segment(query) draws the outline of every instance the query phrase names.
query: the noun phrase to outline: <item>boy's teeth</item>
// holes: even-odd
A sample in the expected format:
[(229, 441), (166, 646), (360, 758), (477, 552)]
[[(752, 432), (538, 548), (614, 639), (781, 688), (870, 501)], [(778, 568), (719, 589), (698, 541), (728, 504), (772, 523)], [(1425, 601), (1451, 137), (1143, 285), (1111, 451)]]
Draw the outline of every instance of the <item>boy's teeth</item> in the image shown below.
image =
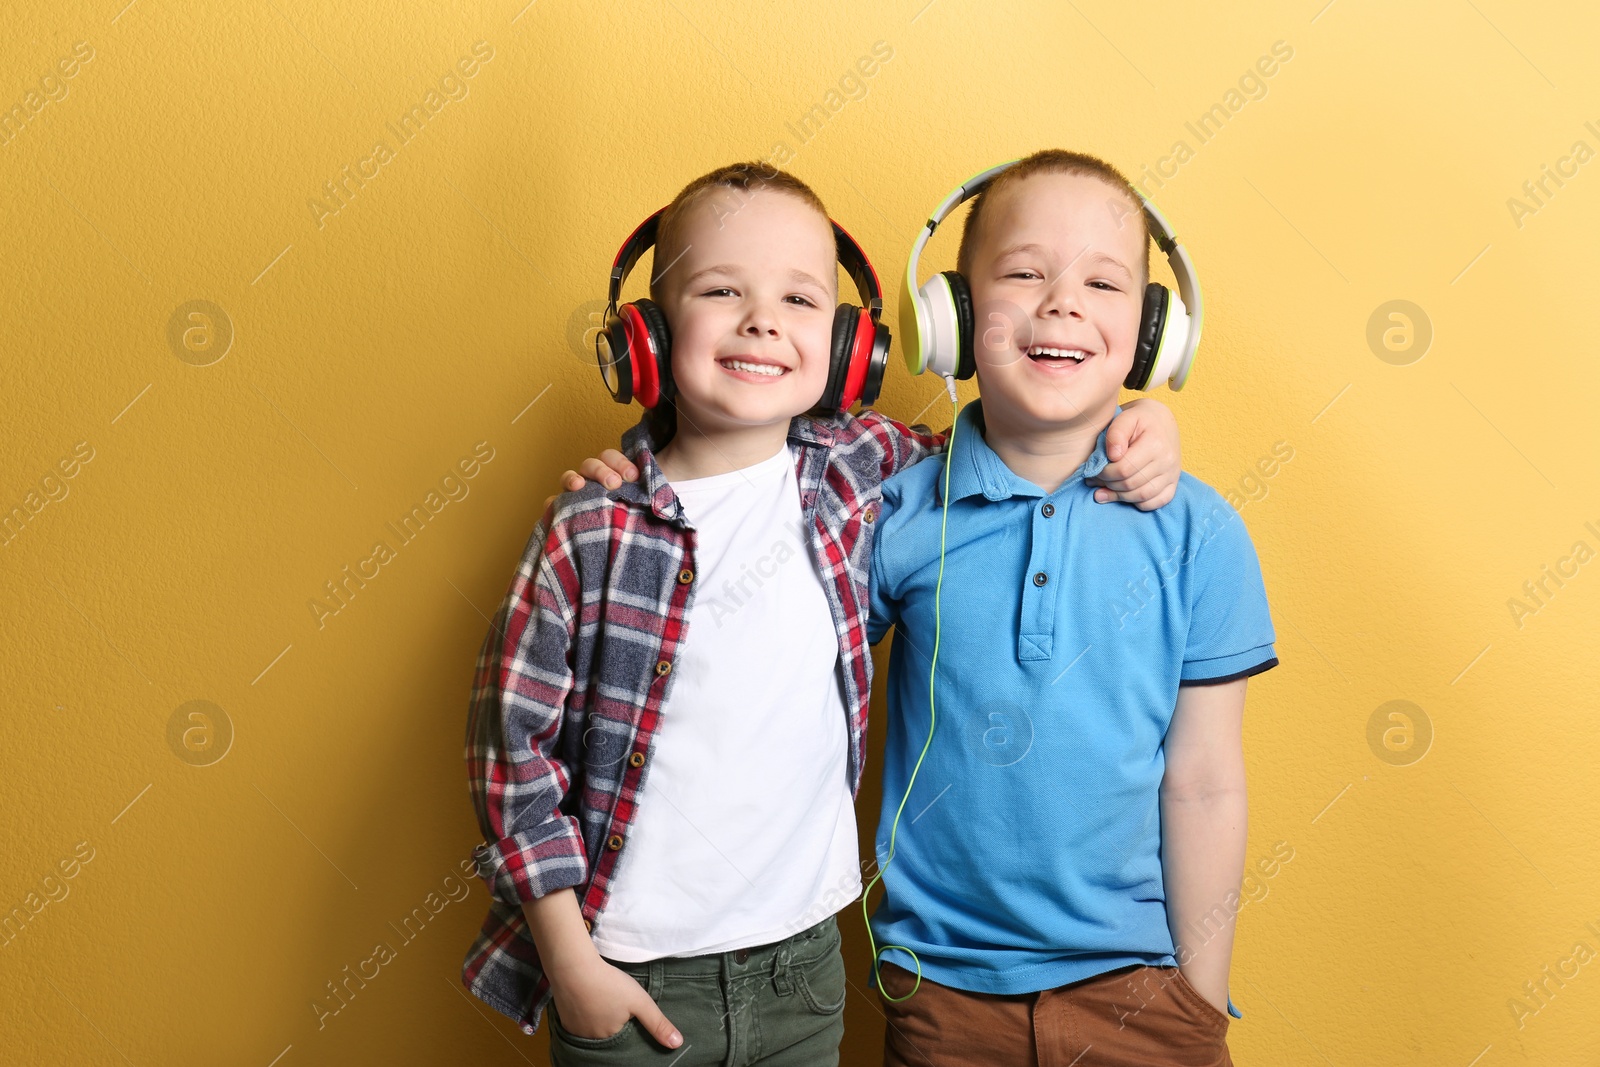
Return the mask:
[(730, 369), (771, 376), (781, 375), (784, 371), (781, 366), (754, 363), (733, 359), (722, 361), (722, 365)]
[(1081, 362), (1088, 354), (1081, 350), (1035, 346), (1029, 350), (1030, 357), (1069, 358)]

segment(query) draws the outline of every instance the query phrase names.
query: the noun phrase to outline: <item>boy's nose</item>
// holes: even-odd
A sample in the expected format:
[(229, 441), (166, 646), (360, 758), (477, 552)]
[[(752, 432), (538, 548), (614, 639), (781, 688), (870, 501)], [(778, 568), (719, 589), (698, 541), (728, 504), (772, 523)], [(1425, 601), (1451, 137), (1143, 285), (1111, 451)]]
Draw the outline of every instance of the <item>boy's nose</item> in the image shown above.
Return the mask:
[(1081, 309), (1075, 288), (1066, 277), (1066, 270), (1062, 272), (1048, 282), (1041, 296), (1041, 302), (1039, 310), (1041, 317), (1052, 318), (1069, 317), (1082, 318)]
[(742, 335), (754, 337), (760, 336), (776, 338), (779, 334), (776, 316), (763, 307), (752, 308), (745, 318), (741, 331)]
[(1064, 293), (1051, 292), (1047, 294), (1040, 308), (1041, 317), (1050, 318), (1057, 318), (1068, 317), (1079, 319), (1083, 317), (1080, 304), (1075, 297)]

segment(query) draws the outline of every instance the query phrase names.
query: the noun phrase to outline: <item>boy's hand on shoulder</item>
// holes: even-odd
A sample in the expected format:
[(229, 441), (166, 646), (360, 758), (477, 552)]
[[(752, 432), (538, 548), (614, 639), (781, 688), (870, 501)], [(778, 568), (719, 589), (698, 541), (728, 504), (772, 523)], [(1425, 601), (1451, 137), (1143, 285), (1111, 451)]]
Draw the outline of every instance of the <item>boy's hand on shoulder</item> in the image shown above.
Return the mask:
[(603, 1039), (618, 1033), (631, 1018), (637, 1018), (641, 1026), (656, 1042), (669, 1049), (682, 1045), (682, 1037), (638, 981), (597, 955), (559, 976), (551, 974), (551, 989), (562, 1027), (576, 1037)]
[(1141, 398), (1127, 403), (1106, 430), (1106, 451), (1109, 462), (1099, 475), (1087, 481), (1098, 487), (1093, 497), (1100, 503), (1116, 501), (1135, 505), (1141, 511), (1156, 510), (1174, 499), (1181, 469), (1178, 428), (1175, 417), (1164, 404), (1149, 398)]
[[(584, 460), (576, 471), (569, 469), (561, 477), (561, 491), (576, 491), (582, 489), (587, 481), (596, 481), (610, 489), (617, 489), (624, 480), (632, 481), (638, 478), (638, 468), (617, 449), (605, 449), (598, 458), (592, 457)], [(557, 496), (552, 495), (543, 502), (546, 511)]]
[(598, 458), (591, 457), (583, 461), (576, 472), (569, 470), (563, 475), (562, 482), (564, 490), (575, 491), (583, 488), (586, 479), (601, 483), (608, 489), (618, 488), (624, 480), (632, 481), (638, 478), (638, 467), (617, 449), (604, 449)]

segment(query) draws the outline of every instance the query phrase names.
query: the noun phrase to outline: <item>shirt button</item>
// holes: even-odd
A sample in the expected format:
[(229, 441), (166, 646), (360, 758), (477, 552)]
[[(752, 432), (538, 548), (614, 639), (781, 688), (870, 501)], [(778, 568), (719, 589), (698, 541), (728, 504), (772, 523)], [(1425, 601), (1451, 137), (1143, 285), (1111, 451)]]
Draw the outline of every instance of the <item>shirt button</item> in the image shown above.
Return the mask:
[(679, 571), (677, 579), (680, 584), (689, 584), (694, 579), (694, 573), (691, 569), (685, 568)]
[(1047, 518), (1053, 516), (1055, 509), (1053, 504), (1049, 503), (1042, 504), (1041, 512), (1043, 516)]
[(591, 920), (585, 919), (584, 924), (587, 931), (592, 932), (593, 924)]
[(1048, 578), (1046, 573), (1042, 571), (1034, 574), (1033, 579), (1033, 585), (1041, 587), (1047, 583)]
[(607, 841), (607, 848), (612, 851), (619, 851), (623, 844), (623, 838), (619, 835), (612, 834)]
[(868, 508), (863, 515), (863, 521), (869, 524), (874, 522), (876, 517), (874, 509)]
[(643, 766), (646, 760), (645, 753), (636, 751), (629, 756), (629, 765), (634, 768), (638, 768)]
[(665, 676), (671, 672), (672, 666), (670, 662), (666, 660), (660, 660), (655, 667), (655, 671), (658, 676)]

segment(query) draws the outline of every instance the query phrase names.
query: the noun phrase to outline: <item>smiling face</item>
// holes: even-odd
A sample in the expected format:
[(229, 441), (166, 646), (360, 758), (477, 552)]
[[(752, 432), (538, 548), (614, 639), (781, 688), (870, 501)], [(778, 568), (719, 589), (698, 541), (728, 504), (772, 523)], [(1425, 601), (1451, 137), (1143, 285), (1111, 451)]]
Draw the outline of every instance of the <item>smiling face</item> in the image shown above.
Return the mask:
[(1041, 171), (994, 191), (995, 198), (984, 205), (980, 226), (968, 258), (977, 334), (974, 347), (986, 423), (1013, 433), (1039, 433), (1084, 427), (1103, 428), (1114, 414), (1119, 389), (1132, 364), (1144, 291), (1145, 233), (1139, 222), (1139, 209), (1123, 192), (1096, 177)]
[(830, 224), (815, 208), (793, 195), (774, 189), (731, 190), (713, 187), (687, 208), (679, 233), (681, 248), (659, 285), (660, 303), (671, 330), (673, 373), (679, 417), (701, 434), (787, 422), (817, 404), (827, 383), (833, 319), (837, 300), (837, 252)]

